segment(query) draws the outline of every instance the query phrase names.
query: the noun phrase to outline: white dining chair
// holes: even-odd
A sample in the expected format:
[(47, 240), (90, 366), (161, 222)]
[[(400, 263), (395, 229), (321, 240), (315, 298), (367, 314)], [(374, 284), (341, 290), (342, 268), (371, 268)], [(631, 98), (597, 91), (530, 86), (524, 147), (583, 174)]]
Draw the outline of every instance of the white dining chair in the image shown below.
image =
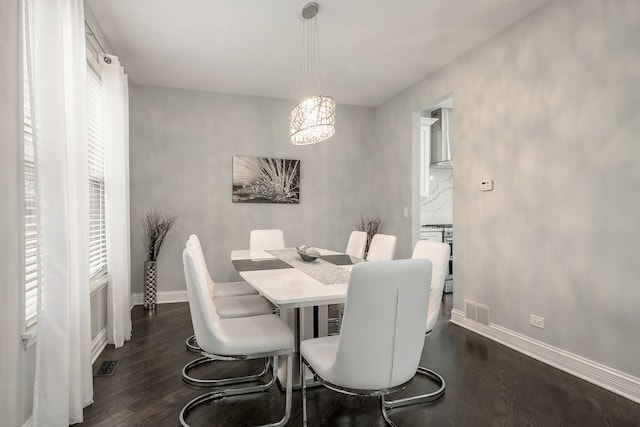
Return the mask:
[(380, 409), (385, 420), (389, 425), (393, 425), (386, 411), (385, 395), (404, 389), (413, 379), (419, 364), (423, 348), (430, 289), (431, 261), (423, 259), (412, 259), (358, 264), (353, 267), (348, 286), (341, 334), (307, 340), (300, 344), (303, 412), (303, 426), (307, 426), (306, 383), (305, 369), (309, 368), (318, 380), (329, 389), (351, 395), (378, 396), (380, 403)]
[(204, 258), (204, 254), (200, 240), (195, 234), (191, 234), (186, 245), (192, 245), (202, 258), (205, 265), (207, 282), (211, 290), (212, 297), (223, 297), (258, 294), (258, 293), (250, 284), (245, 281), (223, 282), (216, 282), (215, 285)]
[(345, 254), (355, 257), (363, 259), (366, 247), (367, 239), (367, 233), (363, 231), (352, 231), (349, 237), (345, 251)]
[(285, 245), (284, 234), (282, 230), (278, 229), (255, 229), (250, 231), (250, 250), (280, 249), (284, 249)]
[[(415, 246), (412, 255), (412, 259), (427, 259), (431, 261), (432, 265), (431, 289), (428, 306), (428, 313), (426, 325), (427, 335), (431, 333), (437, 323), (444, 289), (445, 277), (447, 273), (450, 254), (450, 247), (447, 243), (443, 243), (426, 240), (419, 240)], [(387, 408), (394, 408), (402, 406), (433, 401), (441, 397), (445, 392), (445, 380), (441, 375), (430, 369), (420, 366), (418, 369), (418, 373), (431, 379), (438, 387), (436, 391), (391, 401), (389, 400), (385, 401)]]
[[(286, 248), (284, 234), (281, 229), (252, 229), (250, 233), (249, 245), (250, 251), (277, 250), (284, 249)], [(280, 316), (293, 328), (295, 328), (296, 320), (296, 309), (290, 308), (280, 308)]]
[[(203, 355), (212, 361), (247, 360), (267, 357), (271, 359), (272, 377), (267, 383), (224, 389), (220, 388), (192, 399), (180, 411), (179, 420), (180, 426), (189, 427), (186, 419), (189, 413), (199, 406), (215, 399), (219, 399), (269, 390), (275, 384), (277, 376), (278, 359), (281, 355), (286, 357), (286, 379), (285, 411), (282, 419), (268, 426), (282, 426), (286, 424), (291, 414), (292, 393), (292, 363), (294, 339), (292, 332), (279, 316), (272, 314), (235, 318), (222, 318), (217, 314), (216, 305), (217, 298), (211, 298), (206, 277), (206, 270), (199, 257), (192, 247), (183, 250), (183, 261), (192, 323), (197, 340), (202, 350)], [(231, 383), (239, 382), (237, 378), (231, 378)]]
[[(201, 244), (199, 238), (193, 233), (186, 242), (186, 247), (193, 249), (194, 253), (204, 267), (205, 277), (207, 283), (211, 298), (217, 298), (218, 302), (216, 306), (218, 315), (224, 318), (252, 316), (266, 314), (272, 314), (276, 308), (267, 300), (258, 294), (250, 284), (245, 281), (227, 282), (214, 282), (207, 266)], [(201, 351), (194, 334), (187, 338), (186, 343), (186, 349), (197, 354)], [(187, 372), (200, 364), (198, 359), (185, 366)], [(196, 383), (198, 380), (188, 377), (184, 380), (191, 383)]]
[[(363, 231), (352, 231), (350, 234), (345, 251), (345, 254), (362, 259), (364, 259), (364, 257), (367, 241), (367, 233)], [(338, 313), (337, 317), (328, 318), (328, 323), (332, 325), (337, 324), (339, 332), (340, 319), (344, 309), (344, 304), (332, 304), (330, 306), (331, 310)]]
[[(375, 234), (372, 239), (369, 249), (366, 256), (366, 261), (388, 261), (394, 259), (396, 244), (396, 236), (383, 234)], [(338, 331), (342, 330), (341, 329), (342, 318), (344, 313), (344, 307), (339, 305), (337, 306), (338, 314)]]
[(396, 244), (396, 236), (383, 234), (375, 234), (372, 239), (366, 258), (367, 261), (385, 261), (394, 259)]

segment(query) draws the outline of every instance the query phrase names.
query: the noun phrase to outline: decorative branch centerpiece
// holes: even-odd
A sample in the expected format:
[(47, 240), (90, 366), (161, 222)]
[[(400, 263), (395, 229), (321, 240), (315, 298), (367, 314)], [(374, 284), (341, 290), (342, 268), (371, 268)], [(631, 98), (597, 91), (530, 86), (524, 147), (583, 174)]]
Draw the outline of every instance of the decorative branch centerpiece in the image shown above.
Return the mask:
[(165, 214), (154, 210), (150, 210), (145, 213), (141, 219), (143, 230), (143, 242), (146, 254), (146, 260), (144, 264), (144, 279), (143, 302), (145, 310), (155, 310), (157, 301), (157, 261), (161, 247), (168, 233), (177, 220), (177, 217)]
[(377, 217), (369, 217), (365, 218), (361, 216), (359, 221), (358, 226), (359, 231), (363, 231), (367, 233), (367, 240), (365, 248), (365, 259), (368, 252), (372, 239), (374, 235), (381, 231), (382, 227), (382, 222), (381, 218)]

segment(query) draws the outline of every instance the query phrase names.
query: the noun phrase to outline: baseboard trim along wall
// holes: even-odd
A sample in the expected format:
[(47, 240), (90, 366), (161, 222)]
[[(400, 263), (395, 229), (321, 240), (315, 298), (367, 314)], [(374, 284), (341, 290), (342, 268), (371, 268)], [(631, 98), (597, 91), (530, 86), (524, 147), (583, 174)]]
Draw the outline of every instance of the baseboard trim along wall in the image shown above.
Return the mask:
[[(157, 293), (157, 303), (160, 304), (167, 303), (171, 303), (188, 302), (188, 294), (186, 289), (181, 291), (166, 291)], [(132, 306), (137, 305), (143, 305), (143, 293), (133, 293), (132, 296)]]
[(566, 351), (494, 324), (485, 325), (466, 318), (464, 311), (453, 309), (451, 313), (451, 322), (488, 338), (549, 365), (592, 383), (629, 399), (640, 404), (640, 379)]
[(93, 364), (107, 345), (107, 332), (106, 328), (103, 328), (92, 341), (91, 345), (92, 363)]

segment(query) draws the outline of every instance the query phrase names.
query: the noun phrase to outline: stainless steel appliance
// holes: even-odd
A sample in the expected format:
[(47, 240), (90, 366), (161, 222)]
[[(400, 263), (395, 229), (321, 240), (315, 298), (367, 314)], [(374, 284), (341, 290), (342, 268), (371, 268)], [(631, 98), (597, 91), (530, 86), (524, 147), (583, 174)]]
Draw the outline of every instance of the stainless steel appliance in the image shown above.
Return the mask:
[(431, 167), (452, 167), (452, 151), (451, 147), (452, 141), (452, 130), (453, 114), (451, 108), (441, 108), (431, 112), (431, 119), (438, 119), (430, 126), (431, 134), (430, 161)]
[(450, 244), (450, 257), (449, 262), (448, 273), (445, 277), (444, 293), (453, 293), (453, 229), (452, 225), (448, 225), (450, 226), (444, 228), (443, 233), (443, 242)]
[[(450, 244), (450, 256), (447, 274), (445, 276), (444, 293), (453, 293), (453, 228), (452, 224), (426, 224), (421, 227), (421, 238), (427, 238), (430, 240), (435, 240), (434, 238), (426, 237), (427, 232), (434, 231), (438, 232), (430, 234), (433, 235), (438, 236), (438, 240)], [(423, 230), (426, 233), (422, 233)]]

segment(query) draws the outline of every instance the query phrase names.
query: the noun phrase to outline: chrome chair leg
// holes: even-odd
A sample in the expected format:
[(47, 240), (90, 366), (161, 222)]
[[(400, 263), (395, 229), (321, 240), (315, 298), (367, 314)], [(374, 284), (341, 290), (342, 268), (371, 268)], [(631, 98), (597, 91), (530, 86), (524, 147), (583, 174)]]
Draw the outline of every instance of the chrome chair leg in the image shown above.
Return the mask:
[(383, 400), (385, 408), (391, 409), (410, 405), (431, 402), (436, 400), (443, 396), (445, 392), (445, 382), (443, 377), (432, 370), (422, 367), (418, 367), (417, 373), (426, 376), (440, 387), (434, 392), (393, 400)]
[(195, 386), (204, 387), (220, 386), (255, 381), (259, 380), (269, 372), (270, 362), (270, 358), (265, 358), (265, 364), (263, 369), (260, 373), (245, 376), (215, 379), (202, 379), (193, 377), (188, 373), (195, 368), (207, 364), (219, 362), (220, 360), (213, 359), (209, 357), (201, 357), (190, 362), (185, 365), (182, 370), (182, 378), (185, 383)]
[(380, 407), (383, 417), (385, 421), (389, 427), (396, 427), (396, 426), (390, 419), (387, 412), (385, 403), (384, 396), (379, 396)]
[[(303, 427), (307, 427), (307, 413), (306, 390), (306, 372), (307, 364), (303, 356), (300, 356), (300, 373), (302, 397), (302, 423)], [(385, 400), (385, 395), (378, 395), (381, 413), (386, 424), (390, 427), (397, 427), (389, 417), (387, 409), (393, 409), (387, 406)], [(348, 392), (344, 389), (337, 388), (336, 386), (325, 382), (324, 385), (329, 389), (340, 392), (346, 392), (346, 394), (359, 395), (358, 393)], [(313, 368), (309, 367), (312, 373), (314, 373)], [(404, 386), (400, 388), (404, 388)]]
[(300, 355), (300, 370), (299, 368), (301, 385), (302, 397), (302, 422), (303, 427), (307, 427), (307, 416), (306, 393), (306, 364), (303, 357)]
[[(187, 415), (196, 407), (210, 401), (226, 397), (261, 392), (268, 390), (276, 383), (277, 376), (278, 356), (274, 356), (269, 364), (272, 368), (272, 377), (267, 383), (239, 388), (233, 388), (213, 391), (194, 398), (184, 406), (179, 415), (179, 422), (182, 427), (190, 427), (186, 420)], [(292, 363), (293, 353), (286, 354), (287, 362), (287, 379), (285, 401), (285, 413), (282, 419), (274, 423), (266, 424), (259, 427), (280, 427), (285, 425), (288, 421), (291, 415), (292, 399)]]
[(193, 335), (186, 339), (186, 349), (191, 352), (196, 353), (201, 353), (202, 349), (198, 346), (195, 335)]

